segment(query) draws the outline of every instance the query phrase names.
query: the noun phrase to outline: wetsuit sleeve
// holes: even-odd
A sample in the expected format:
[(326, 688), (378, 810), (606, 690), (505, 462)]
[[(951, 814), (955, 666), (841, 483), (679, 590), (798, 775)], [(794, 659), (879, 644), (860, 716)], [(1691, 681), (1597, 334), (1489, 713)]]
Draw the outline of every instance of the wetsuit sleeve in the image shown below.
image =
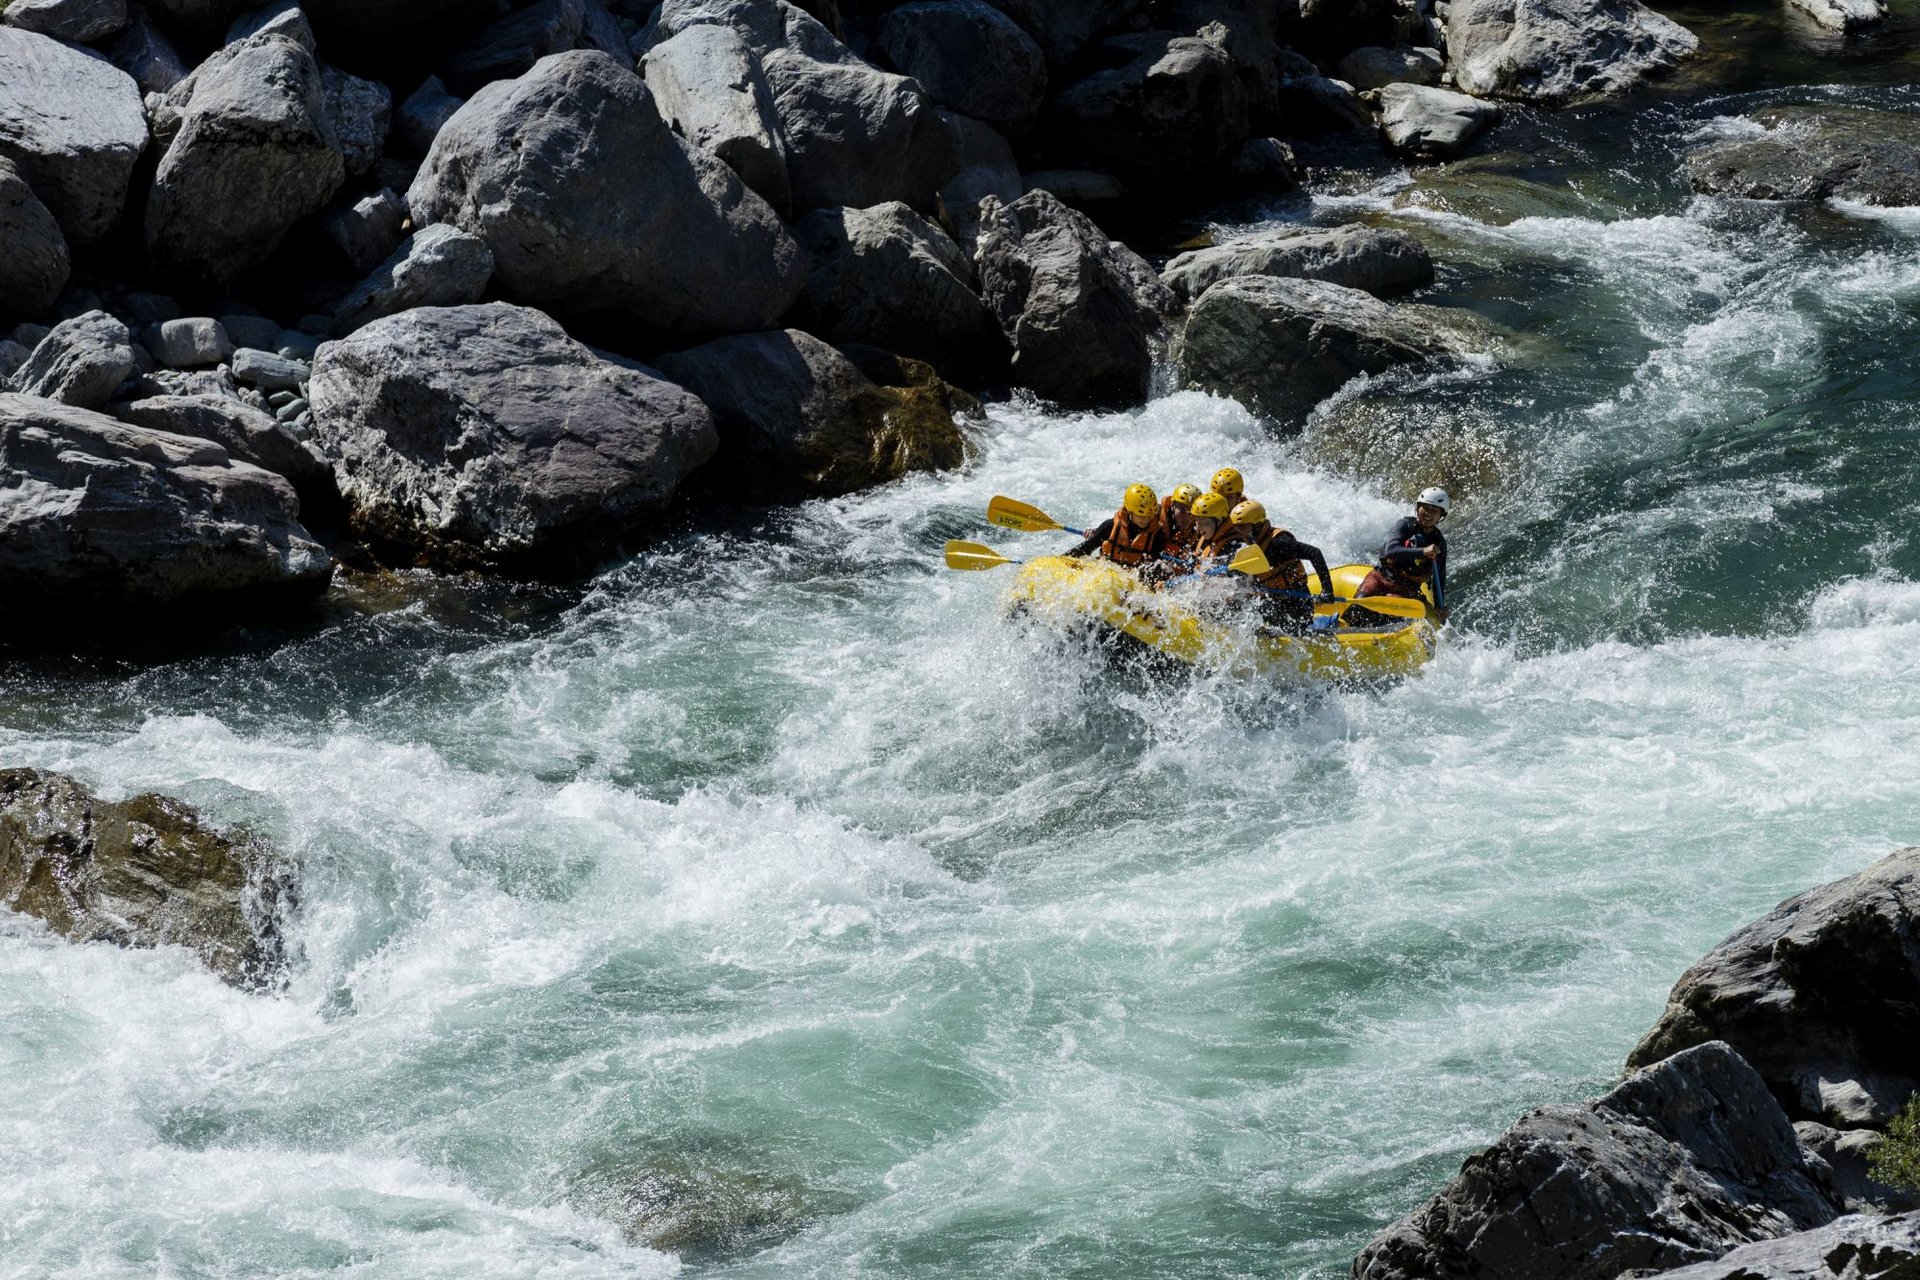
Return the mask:
[(1317, 546), (1296, 542), (1297, 553), (1307, 560), (1314, 571), (1318, 574), (1323, 592), (1332, 592), (1333, 588), (1330, 570), (1324, 554)]
[(1381, 555), (1381, 563), (1398, 572), (1405, 574), (1417, 569), (1417, 562), (1424, 559), (1422, 548), (1406, 546), (1406, 541), (1418, 531), (1418, 520), (1411, 517), (1403, 517), (1393, 528), (1384, 545)]
[(1084, 557), (1098, 550), (1108, 538), (1112, 530), (1113, 518), (1109, 517), (1098, 526), (1089, 532), (1084, 540), (1063, 554), (1069, 557)]

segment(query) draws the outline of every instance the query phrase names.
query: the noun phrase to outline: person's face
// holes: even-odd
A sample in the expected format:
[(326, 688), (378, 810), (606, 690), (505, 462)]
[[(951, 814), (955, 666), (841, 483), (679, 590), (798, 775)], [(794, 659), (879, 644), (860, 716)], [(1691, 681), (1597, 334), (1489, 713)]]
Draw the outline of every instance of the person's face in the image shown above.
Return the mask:
[(1203, 538), (1212, 538), (1219, 528), (1221, 523), (1218, 518), (1210, 517), (1197, 517), (1194, 523), (1198, 534)]
[(1169, 512), (1173, 522), (1177, 527), (1183, 530), (1192, 528), (1194, 524), (1194, 519), (1191, 515), (1189, 506), (1181, 503), (1169, 503)]
[(1437, 507), (1430, 504), (1416, 504), (1416, 518), (1422, 530), (1430, 530), (1436, 527), (1444, 517), (1444, 513)]

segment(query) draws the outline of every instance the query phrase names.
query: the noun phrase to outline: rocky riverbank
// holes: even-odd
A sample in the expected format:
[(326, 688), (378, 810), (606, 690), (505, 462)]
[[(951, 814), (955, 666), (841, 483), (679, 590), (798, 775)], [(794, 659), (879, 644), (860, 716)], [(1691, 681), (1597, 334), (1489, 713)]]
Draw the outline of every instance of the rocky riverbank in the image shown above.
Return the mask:
[(1627, 1060), (1630, 1073), (1611, 1093), (1585, 1103), (1546, 1106), (1520, 1119), (1431, 1200), (1371, 1243), (1353, 1262), (1354, 1280), (1611, 1280), (1622, 1275), (1751, 1278), (1895, 1276), (1920, 1268), (1920, 1217), (1913, 1196), (1870, 1179), (1864, 1154), (1915, 1090), (1920, 1061), (1920, 849), (1906, 849), (1856, 875), (1797, 896), (1733, 936), (1682, 976), (1665, 1014)]
[[(1633, 0), (1591, 6), (1380, 0), (1358, 5), (1219, 0), (1056, 6), (1020, 0), (671, 0), (656, 7), (624, 0), (449, 0), (420, 15), (329, 0), (266, 6), (15, 0), (0, 18), (0, 231), (16, 249), (0, 266), (0, 373), (9, 381), (0, 451), (0, 583), (57, 607), (182, 606), (210, 617), (323, 589), (333, 554), (535, 577), (575, 576), (650, 535), (695, 490), (765, 501), (852, 489), (963, 461), (972, 395), (1020, 388), (1067, 408), (1137, 405), (1170, 355), (1184, 383), (1241, 399), (1284, 431), (1354, 375), (1496, 351), (1496, 337), (1461, 318), (1390, 300), (1433, 280), (1427, 251), (1402, 232), (1311, 228), (1180, 257), (1161, 276), (1095, 218), (1133, 225), (1235, 195), (1277, 201), (1301, 190), (1294, 147), (1330, 137), (1432, 165), (1499, 137), (1502, 100), (1550, 107), (1633, 90), (1685, 64), (1698, 43), (1684, 28)], [(1714, 156), (1696, 166), (1700, 183), (1760, 192), (1754, 161)], [(1852, 180), (1822, 191), (1867, 200), (1899, 193)]]

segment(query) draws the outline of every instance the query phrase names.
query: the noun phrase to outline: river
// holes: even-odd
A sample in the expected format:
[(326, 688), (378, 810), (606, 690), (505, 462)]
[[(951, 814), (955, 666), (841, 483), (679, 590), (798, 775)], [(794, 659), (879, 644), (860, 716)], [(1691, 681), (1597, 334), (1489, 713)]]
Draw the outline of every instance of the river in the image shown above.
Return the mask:
[[(272, 998), (227, 989), (183, 953), (67, 946), (21, 918), (0, 917), (0, 1275), (11, 1277), (872, 1277), (1343, 1276), (1350, 1256), (1527, 1108), (1603, 1090), (1685, 966), (1776, 901), (1920, 838), (1920, 363), (1920, 212), (1744, 207), (1687, 193), (1676, 157), (1757, 105), (1808, 98), (1910, 109), (1911, 23), (1861, 45), (1821, 44), (1750, 5), (1681, 13), (1723, 54), (1713, 79), (1634, 106), (1510, 118), (1501, 171), (1553, 189), (1502, 187), (1498, 200), (1558, 202), (1509, 222), (1408, 199), (1403, 170), (1357, 173), (1295, 219), (1375, 218), (1422, 234), (1441, 264), (1432, 302), (1471, 308), (1515, 335), (1502, 363), (1350, 390), (1294, 440), (1276, 441), (1232, 402), (1172, 392), (1134, 413), (1060, 416), (1017, 402), (992, 407), (969, 469), (788, 509), (717, 518), (571, 591), (427, 580), (353, 588), (323, 626), (189, 655), (18, 656), (0, 670), (0, 756), (78, 774), (114, 796), (154, 788), (265, 832), (303, 866), (290, 986)], [(986, 498), (1004, 492), (1090, 523), (1130, 481), (1201, 481), (1221, 465), (1336, 562), (1368, 556), (1424, 468), (1465, 477), (1452, 520), (1454, 624), (1423, 674), (1383, 690), (1155, 679), (1001, 615), (1005, 575), (941, 569), (949, 536), (1034, 554), (1066, 539), (986, 529)], [(637, 1245), (620, 1228), (636, 1213), (678, 1253)]]

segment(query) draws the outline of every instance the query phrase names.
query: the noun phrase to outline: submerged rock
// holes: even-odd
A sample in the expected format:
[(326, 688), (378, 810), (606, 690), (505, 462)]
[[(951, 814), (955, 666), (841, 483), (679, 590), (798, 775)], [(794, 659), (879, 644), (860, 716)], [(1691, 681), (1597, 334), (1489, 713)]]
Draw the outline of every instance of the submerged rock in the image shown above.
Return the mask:
[(957, 402), (950, 388), (929, 374), (916, 385), (888, 386), (876, 382), (848, 355), (804, 331), (784, 330), (729, 337), (658, 360), (663, 372), (698, 395), (712, 409), (726, 463), (748, 491), (758, 497), (832, 496), (859, 490), (917, 471), (952, 468), (965, 460), (967, 444), (952, 416)]
[(273, 984), (285, 960), (278, 915), (291, 896), (289, 869), (250, 832), (221, 833), (208, 826), (187, 804), (147, 793), (119, 802), (103, 801), (70, 777), (34, 769), (0, 769), (0, 901), (13, 911), (40, 919), (58, 934), (76, 942), (104, 941), (135, 947), (185, 946), (226, 982), (253, 990)]
[(991, 197), (981, 202), (979, 238), (975, 258), (984, 296), (1012, 346), (1014, 378), (1041, 395), (1069, 407), (1126, 406), (1143, 401), (1149, 389), (1155, 341), (1176, 301), (1145, 261), (1124, 246), (1110, 241), (1092, 221), (1048, 192), (1034, 190), (1008, 206)]
[(564, 575), (587, 569), (659, 518), (683, 477), (712, 456), (716, 440), (712, 417), (695, 396), (636, 367), (601, 359), (538, 310), (497, 304), (406, 310), (321, 347), (309, 385), (315, 443), (333, 463), (338, 486), (360, 534), (432, 563), (488, 566), (536, 576)]
[(1384, 296), (1426, 287), (1434, 281), (1433, 258), (1419, 240), (1406, 232), (1354, 224), (1331, 228), (1305, 227), (1287, 228), (1184, 253), (1170, 260), (1160, 277), (1183, 303), (1195, 299), (1218, 281), (1236, 276), (1257, 275), (1322, 280)]
[[(234, 459), (219, 444), (125, 424), (93, 412), (26, 395), (0, 394), (0, 591), (59, 612), (109, 607), (202, 604), (239, 606), (322, 590), (331, 574), (332, 560), (299, 524), (295, 491), (285, 479)], [(11, 616), (51, 616), (23, 608)]]
[(521, 301), (578, 312), (620, 311), (650, 332), (685, 337), (763, 327), (788, 310), (805, 280), (805, 256), (774, 210), (721, 162), (672, 133), (639, 76), (600, 52), (571, 52), (546, 58), (521, 79), (488, 84), (442, 128), (407, 197), (416, 223), (447, 222), (482, 238), (494, 255), (496, 279), (504, 291)]
[(1734, 934), (1680, 978), (1661, 1019), (1627, 1059), (1636, 1067), (1706, 1040), (1724, 1040), (1746, 1055), (1788, 1112), (1842, 1128), (1884, 1124), (1920, 1085), (1920, 884), (1920, 848), (1902, 850), (1858, 874), (1789, 899), (1765, 917)]
[(1545, 1106), (1520, 1119), (1487, 1150), (1466, 1160), (1459, 1174), (1438, 1195), (1367, 1246), (1353, 1262), (1353, 1280), (1612, 1280), (1638, 1268), (1653, 1271), (1716, 1259), (1739, 1245), (1825, 1225), (1839, 1212), (1817, 1185), (1791, 1126), (1757, 1074), (1727, 1045), (1712, 1041), (1632, 1074), (1611, 1092), (1586, 1104)]
[(1506, 97), (1551, 103), (1622, 92), (1670, 70), (1697, 50), (1698, 41), (1690, 31), (1635, 0), (1453, 0), (1446, 12), (1447, 61), (1457, 88), (1474, 96)]
[(1889, 207), (1920, 205), (1920, 116), (1840, 106), (1823, 105), (1773, 108), (1755, 113), (1754, 119), (1768, 130), (1763, 135), (1715, 143), (1688, 154), (1684, 165), (1693, 190), (1704, 193), (1764, 200), (1844, 200)]
[(134, 79), (105, 60), (36, 33), (0, 26), (0, 157), (9, 158), (58, 221), (70, 244), (86, 244), (105, 236), (119, 220), (133, 170), (149, 139), (140, 91)]
[(1861, 1215), (1845, 1217), (1823, 1227), (1770, 1240), (1740, 1246), (1719, 1259), (1662, 1272), (1654, 1280), (1902, 1280), (1920, 1273), (1920, 1212), (1895, 1216)]
[(1208, 289), (1192, 307), (1177, 360), (1184, 385), (1232, 397), (1281, 425), (1297, 427), (1313, 407), (1359, 375), (1380, 373), (1400, 365), (1447, 359), (1492, 349), (1493, 334), (1470, 313), (1415, 305), (1392, 306), (1364, 292), (1324, 281), (1244, 276), (1226, 279)]

